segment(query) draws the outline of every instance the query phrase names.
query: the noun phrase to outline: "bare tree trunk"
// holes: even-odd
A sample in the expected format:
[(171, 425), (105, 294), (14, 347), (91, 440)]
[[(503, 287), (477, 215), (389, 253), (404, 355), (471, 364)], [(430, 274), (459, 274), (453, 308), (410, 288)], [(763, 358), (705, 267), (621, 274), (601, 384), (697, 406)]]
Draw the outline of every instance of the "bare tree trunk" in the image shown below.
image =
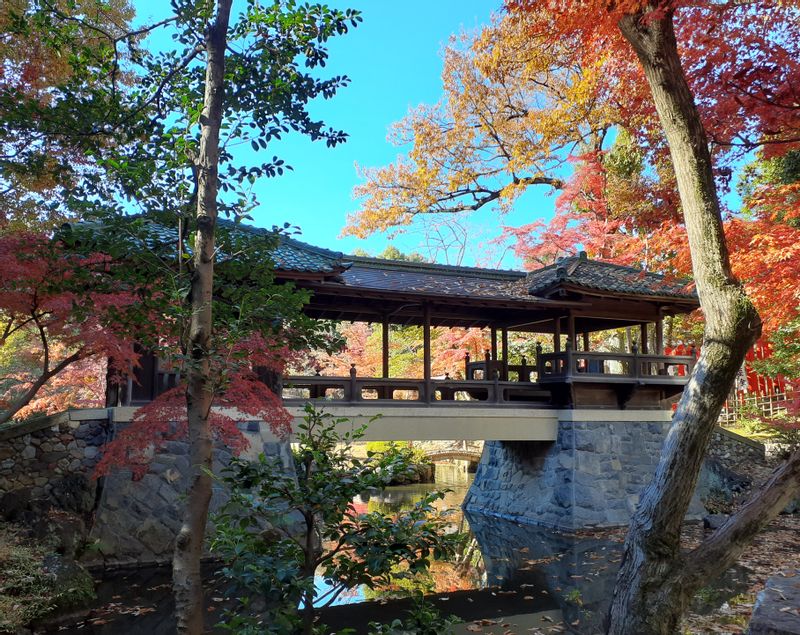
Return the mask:
[(208, 472), (212, 464), (212, 442), (209, 419), (213, 396), (209, 360), (212, 329), (212, 301), (215, 227), (217, 212), (219, 141), (223, 109), (225, 52), (232, 0), (217, 0), (216, 17), (206, 34), (205, 42), (207, 57), (204, 103), (201, 118), (201, 133), (198, 159), (197, 222), (194, 263), (191, 285), (191, 315), (188, 346), (191, 360), (188, 368), (186, 397), (192, 474), (183, 522), (177, 538), (173, 562), (173, 577), (178, 633), (198, 635), (204, 631), (203, 592), (200, 565), (212, 485)]
[(773, 479), (773, 491), (752, 502), (761, 516), (756, 523), (746, 507), (688, 561), (680, 555), (680, 529), (691, 500), (705, 453), (722, 407), (745, 354), (760, 333), (760, 319), (754, 307), (731, 272), (706, 135), (680, 64), (670, 10), (661, 16), (641, 20), (642, 14), (624, 18), (619, 25), (624, 36), (633, 46), (644, 70), (671, 152), (688, 235), (696, 284), (706, 321), (702, 352), (679, 403), (653, 480), (645, 490), (631, 524), (609, 616), (609, 633), (639, 635), (674, 633), (688, 600), (707, 577), (720, 573), (736, 558), (734, 545), (750, 539), (778, 510), (793, 480), (791, 467), (781, 478)]

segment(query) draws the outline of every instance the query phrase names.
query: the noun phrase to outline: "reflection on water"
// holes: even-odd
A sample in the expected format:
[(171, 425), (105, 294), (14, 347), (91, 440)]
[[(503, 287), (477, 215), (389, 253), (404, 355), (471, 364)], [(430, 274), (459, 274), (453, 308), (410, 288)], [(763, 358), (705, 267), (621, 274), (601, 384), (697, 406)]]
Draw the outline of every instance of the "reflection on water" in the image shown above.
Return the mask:
[[(323, 620), (333, 630), (351, 627), (364, 634), (369, 621), (390, 622), (410, 606), (409, 600), (396, 597), (421, 589), (442, 612), (459, 616), (465, 623), (455, 628), (455, 633), (469, 633), (468, 623), (478, 619), (482, 633), (565, 633), (593, 634), (601, 632), (620, 558), (621, 545), (605, 539), (569, 536), (539, 528), (461, 512), (460, 505), (469, 486), (455, 485), (437, 505), (438, 509), (455, 508), (453, 528), (467, 533), (454, 563), (434, 563), (429, 576), (399, 583), (383, 590), (356, 589), (323, 613)], [(174, 632), (169, 567), (122, 573), (106, 572), (98, 582), (98, 608), (87, 618), (62, 626), (59, 633), (123, 633), (156, 635)], [(439, 485), (402, 485), (364, 494), (353, 502), (358, 509), (394, 513), (408, 506)], [(744, 571), (736, 568), (704, 596), (709, 611), (747, 587)], [(225, 584), (210, 584), (207, 600), (208, 624), (215, 624), (224, 605), (235, 606)]]

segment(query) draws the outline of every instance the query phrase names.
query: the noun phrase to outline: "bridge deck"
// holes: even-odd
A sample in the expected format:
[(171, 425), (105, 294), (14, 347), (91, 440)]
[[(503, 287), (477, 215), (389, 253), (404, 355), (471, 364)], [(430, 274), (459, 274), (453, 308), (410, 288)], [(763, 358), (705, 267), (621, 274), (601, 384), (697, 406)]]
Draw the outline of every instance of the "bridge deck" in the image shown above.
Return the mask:
[[(352, 424), (344, 424), (343, 428), (348, 430), (369, 423), (364, 441), (437, 440), (482, 440), (487, 439), (552, 441), (556, 439), (558, 418), (556, 409), (505, 408), (483, 407), (423, 406), (386, 409), (382, 405), (342, 405), (326, 404), (323, 409), (335, 417), (347, 417)], [(297, 423), (302, 419), (304, 409), (300, 406), (288, 406)], [(377, 414), (381, 416), (370, 423)]]

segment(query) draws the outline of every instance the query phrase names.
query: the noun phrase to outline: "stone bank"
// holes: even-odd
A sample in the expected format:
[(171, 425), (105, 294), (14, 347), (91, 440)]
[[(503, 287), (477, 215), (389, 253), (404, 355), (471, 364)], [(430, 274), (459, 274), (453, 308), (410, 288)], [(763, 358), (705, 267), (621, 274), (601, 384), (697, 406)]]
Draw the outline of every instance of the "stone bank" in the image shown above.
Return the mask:
[[(628, 524), (638, 502), (640, 492), (653, 476), (671, 421), (672, 412), (660, 410), (590, 410), (558, 410), (558, 430), (555, 442), (529, 441), (487, 441), (472, 485), (464, 502), (464, 508), (470, 512), (567, 531), (595, 527), (608, 527)], [(688, 517), (700, 518), (704, 510), (696, 495)]]
[[(188, 485), (190, 463), (188, 442), (171, 440), (155, 455), (147, 473), (139, 480), (133, 480), (130, 471), (118, 470), (109, 476), (94, 480), (93, 470), (102, 453), (102, 445), (129, 422), (133, 409), (114, 408), (72, 411), (4, 427), (0, 435), (0, 518), (24, 523), (53, 509), (69, 511), (85, 519), (89, 546), (82, 559), (118, 564), (159, 562), (170, 559), (183, 514), (184, 498)], [(250, 444), (244, 455), (254, 458), (260, 453), (278, 458), (287, 470), (294, 470), (289, 443), (278, 441), (264, 422), (252, 421), (240, 425)], [(213, 470), (217, 474), (232, 457), (225, 448), (219, 447), (214, 452)], [(224, 491), (215, 485), (211, 507), (213, 512), (224, 500)]]

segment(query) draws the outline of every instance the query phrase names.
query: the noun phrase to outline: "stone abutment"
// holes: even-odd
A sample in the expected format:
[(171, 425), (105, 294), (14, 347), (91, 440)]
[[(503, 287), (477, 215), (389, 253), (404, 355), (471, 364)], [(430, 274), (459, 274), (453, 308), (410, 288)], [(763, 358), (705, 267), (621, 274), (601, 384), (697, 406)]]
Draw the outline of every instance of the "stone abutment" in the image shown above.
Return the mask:
[[(470, 512), (567, 531), (589, 528), (627, 525), (637, 504), (640, 492), (653, 476), (670, 423), (671, 411), (625, 411), (572, 410), (559, 412), (556, 441), (487, 441), (472, 485), (464, 502), (464, 508)], [(696, 495), (688, 517), (700, 518), (704, 510)]]

